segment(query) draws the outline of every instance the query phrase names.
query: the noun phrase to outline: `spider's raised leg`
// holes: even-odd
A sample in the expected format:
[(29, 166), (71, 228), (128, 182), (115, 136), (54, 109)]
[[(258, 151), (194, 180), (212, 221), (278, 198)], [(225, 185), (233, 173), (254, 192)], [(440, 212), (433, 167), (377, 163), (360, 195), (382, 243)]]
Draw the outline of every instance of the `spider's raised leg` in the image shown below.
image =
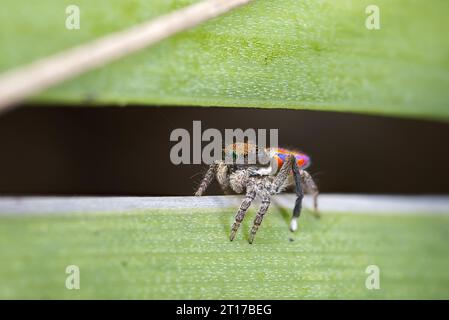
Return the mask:
[(255, 218), (251, 231), (249, 239), (249, 243), (252, 244), (254, 240), (254, 238), (263, 219), (269, 207), (270, 203), (270, 197), (265, 195), (262, 199), (260, 208)]
[[(289, 155), (284, 162), (281, 168), (275, 177), (273, 181), (273, 189), (271, 193), (271, 194), (275, 194), (280, 192), (285, 185), (288, 180), (290, 174), (292, 170), (292, 164), (297, 162), (296, 161), (294, 155)], [(296, 178), (295, 176), (295, 180), (296, 182)]]
[(232, 242), (235, 237), (237, 231), (249, 207), (254, 199), (256, 195), (254, 188), (248, 186), (247, 191), (244, 200), (243, 200), (237, 213), (235, 216), (235, 220), (231, 228), (231, 232), (230, 239)]
[(305, 190), (313, 196), (314, 209), (316, 213), (318, 210), (318, 199), (319, 191), (312, 177), (307, 171), (303, 170), (302, 169), (301, 174), (302, 181), (304, 184)]
[(297, 228), (297, 220), (300, 215), (302, 206), (303, 194), (302, 186), (301, 181), (301, 177), (297, 163), (294, 155), (290, 155), (283, 164), (273, 183), (274, 187), (274, 192), (279, 192), (279, 191), (285, 183), (291, 171), (293, 171), (293, 176), (295, 183), (296, 196), (296, 200), (292, 218), (290, 225), (290, 230), (294, 232)]
[(210, 165), (208, 170), (203, 178), (203, 179), (200, 184), (197, 191), (195, 192), (195, 196), (202, 196), (212, 181), (216, 173), (218, 167), (218, 163), (216, 162), (215, 162)]
[(292, 166), (294, 179), (295, 181), (296, 199), (292, 217), (290, 225), (290, 229), (292, 232), (297, 230), (297, 220), (299, 217), (301, 212), (302, 206), (302, 202), (304, 194), (303, 191), (301, 183), (301, 177), (298, 166), (296, 160), (292, 162)]

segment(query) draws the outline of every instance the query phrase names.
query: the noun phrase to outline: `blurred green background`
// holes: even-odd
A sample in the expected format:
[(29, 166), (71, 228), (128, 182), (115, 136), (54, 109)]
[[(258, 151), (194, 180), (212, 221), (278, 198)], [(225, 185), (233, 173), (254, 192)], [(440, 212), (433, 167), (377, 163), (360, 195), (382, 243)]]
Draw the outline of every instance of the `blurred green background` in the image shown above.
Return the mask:
[[(425, 212), (414, 214), (348, 214), (323, 212), (320, 220), (304, 209), (296, 234), (288, 230), (291, 211), (273, 205), (264, 220), (252, 245), (248, 244), (248, 236), (255, 214), (254, 209), (247, 215), (234, 241), (229, 241), (230, 228), (236, 208), (216, 210), (149, 210), (125, 212), (26, 217), (0, 217), (0, 243), (9, 243), (0, 250), (0, 298), (51, 299), (338, 299), (449, 299), (449, 258), (447, 244), (449, 237), (449, 216), (430, 215)], [(80, 270), (80, 290), (67, 290), (65, 268), (70, 265), (77, 265)], [(380, 270), (380, 290), (368, 290), (364, 284), (367, 278), (366, 267), (376, 265)]]
[[(380, 8), (381, 30), (367, 30), (365, 26), (365, 8), (373, 2), (369, 0), (287, 0), (283, 1), (257, 0), (250, 5), (105, 67), (50, 90), (36, 100), (42, 102), (66, 102), (72, 104), (95, 104), (124, 105), (129, 104), (162, 105), (227, 106), (279, 108), (299, 108), (346, 111), (449, 120), (449, 22), (447, 18), (449, 2), (444, 0), (379, 0), (374, 3)], [(43, 0), (31, 2), (24, 0), (3, 0), (0, 15), (0, 71), (32, 61), (185, 6), (196, 1), (136, 0)], [(81, 14), (81, 30), (65, 29), (66, 7), (70, 4), (78, 4)]]

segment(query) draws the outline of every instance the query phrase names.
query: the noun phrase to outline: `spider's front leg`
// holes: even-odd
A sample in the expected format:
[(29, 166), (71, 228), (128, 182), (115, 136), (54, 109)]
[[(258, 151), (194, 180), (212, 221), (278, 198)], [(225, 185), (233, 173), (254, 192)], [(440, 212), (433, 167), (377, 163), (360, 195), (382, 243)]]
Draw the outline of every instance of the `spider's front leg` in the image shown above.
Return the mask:
[[(273, 181), (272, 185), (271, 190), (266, 190), (260, 195), (262, 200), (260, 209), (256, 216), (251, 232), (249, 240), (249, 243), (253, 243), (254, 238), (263, 219), (270, 205), (270, 196), (280, 192), (287, 181), (292, 169), (295, 179), (297, 194), (297, 198), (296, 202), (293, 216), (298, 217), (301, 209), (302, 197), (303, 197), (300, 179), (299, 169), (296, 162), (296, 158), (292, 155), (290, 155), (283, 164), (281, 168), (276, 176)], [(259, 183), (262, 183), (262, 186), (257, 189), (261, 190), (265, 189), (264, 188), (265, 179), (259, 179)], [(291, 220), (296, 222), (295, 217)]]
[(259, 228), (266, 213), (267, 212), (270, 205), (270, 195), (266, 195), (262, 197), (261, 205), (257, 214), (254, 221), (251, 231), (249, 239), (249, 243), (252, 244), (254, 240), (254, 238)]
[(241, 204), (237, 213), (235, 216), (235, 220), (231, 228), (230, 242), (231, 241), (233, 241), (235, 237), (237, 231), (249, 207), (254, 199), (256, 195), (256, 193), (253, 187), (249, 186), (246, 193), (245, 197)]
[(212, 181), (216, 173), (218, 167), (218, 163), (216, 162), (215, 162), (210, 165), (208, 170), (203, 178), (203, 179), (200, 184), (197, 191), (195, 192), (195, 196), (202, 196)]

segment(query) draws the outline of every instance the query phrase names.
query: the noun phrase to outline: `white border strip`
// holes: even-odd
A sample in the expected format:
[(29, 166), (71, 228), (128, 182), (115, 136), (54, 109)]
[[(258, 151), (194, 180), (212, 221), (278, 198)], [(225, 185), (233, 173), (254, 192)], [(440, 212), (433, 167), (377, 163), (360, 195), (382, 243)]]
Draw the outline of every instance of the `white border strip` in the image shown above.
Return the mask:
[[(107, 197), (73, 196), (69, 197), (39, 196), (24, 196), (22, 197), (0, 197), (0, 216), (23, 215), (59, 214), (83, 212), (121, 212), (133, 210), (152, 209), (186, 209), (225, 208), (229, 207), (236, 208), (240, 203), (242, 196), (215, 196), (193, 197)], [(382, 213), (386, 214), (401, 213), (449, 214), (449, 196), (410, 196), (376, 195), (328, 194), (322, 194), (319, 199), (319, 205), (320, 211), (326, 211), (346, 213)], [(282, 194), (274, 197), (273, 204), (291, 209), (294, 205), (295, 195), (291, 194)], [(304, 208), (312, 208), (311, 196), (306, 196), (304, 202)]]

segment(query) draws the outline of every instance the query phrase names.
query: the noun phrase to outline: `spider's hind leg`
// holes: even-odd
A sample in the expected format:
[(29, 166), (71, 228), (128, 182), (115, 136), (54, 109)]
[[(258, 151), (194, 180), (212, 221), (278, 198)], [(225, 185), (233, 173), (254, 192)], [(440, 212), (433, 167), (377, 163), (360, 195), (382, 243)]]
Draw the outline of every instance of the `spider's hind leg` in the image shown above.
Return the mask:
[(313, 202), (315, 214), (318, 217), (320, 217), (318, 210), (318, 202), (319, 190), (311, 175), (306, 171), (305, 170), (301, 170), (301, 179), (304, 185), (304, 187), (307, 193), (311, 194), (313, 198)]

